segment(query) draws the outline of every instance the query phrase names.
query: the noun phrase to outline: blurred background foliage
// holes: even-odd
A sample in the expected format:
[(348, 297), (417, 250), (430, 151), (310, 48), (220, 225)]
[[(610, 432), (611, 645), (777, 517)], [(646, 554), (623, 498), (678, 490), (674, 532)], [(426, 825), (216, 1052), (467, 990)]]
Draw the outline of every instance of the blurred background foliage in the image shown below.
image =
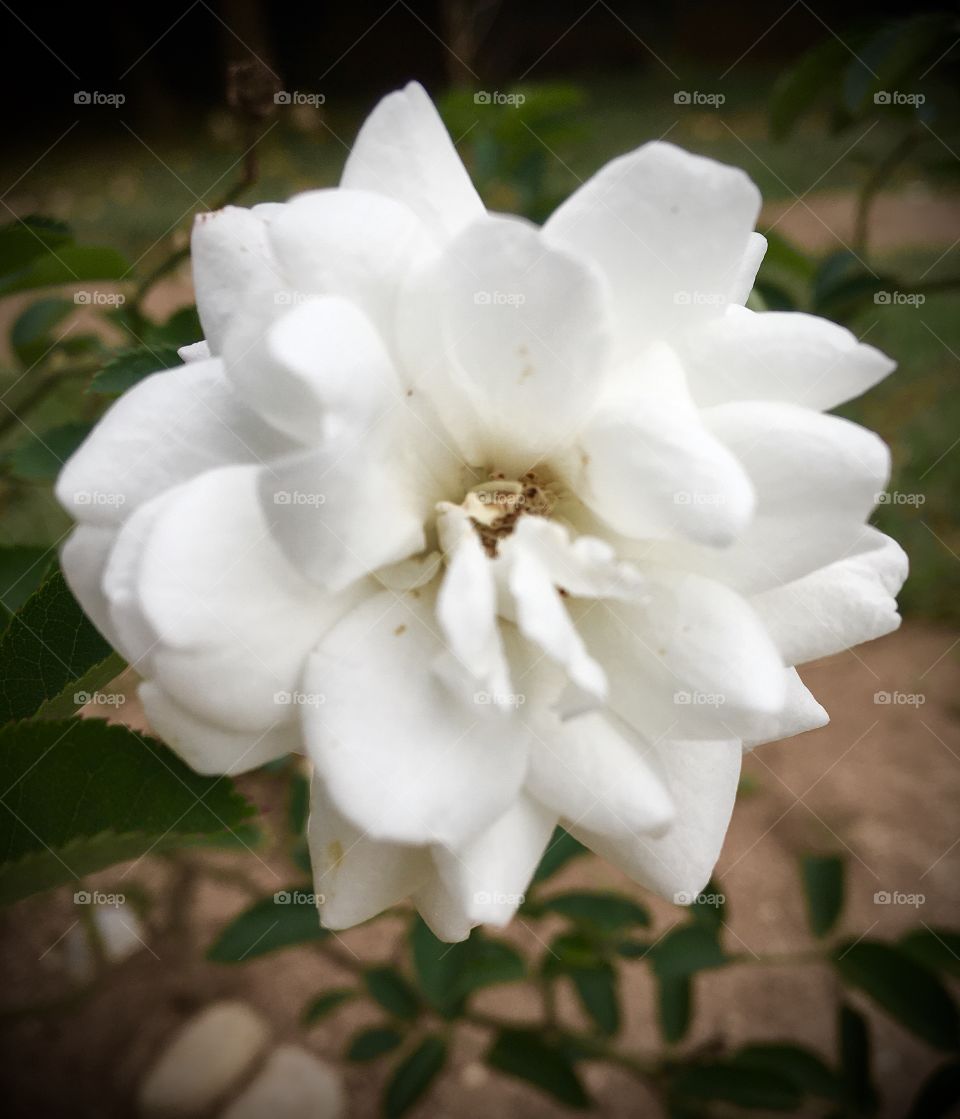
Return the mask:
[[(913, 568), (901, 600), (906, 614), (955, 624), (960, 618), (960, 543), (955, 496), (960, 490), (960, 434), (958, 274), (954, 245), (928, 238), (928, 248), (882, 236), (876, 213), (884, 197), (928, 199), (956, 184), (959, 145), (957, 20), (952, 12), (854, 20), (842, 37), (823, 32), (787, 65), (762, 60), (701, 81), (723, 96), (722, 111), (676, 100), (697, 86), (695, 61), (679, 75), (663, 67), (503, 84), (496, 102), (456, 65), (447, 73), (440, 108), (487, 204), (540, 220), (606, 160), (657, 136), (745, 168), (762, 189), (769, 249), (750, 303), (755, 309), (804, 310), (835, 319), (898, 359), (898, 373), (842, 413), (878, 431), (894, 448), (894, 478), (874, 520), (907, 548)], [(579, 1062), (607, 1059), (645, 1082), (675, 1119), (756, 1111), (864, 1117), (882, 1107), (873, 1078), (870, 1029), (844, 993), (857, 990), (943, 1057), (913, 1103), (912, 1119), (951, 1114), (960, 1096), (960, 1020), (950, 988), (960, 954), (958, 933), (922, 926), (894, 942), (840, 938), (835, 930), (844, 905), (845, 865), (834, 856), (809, 856), (797, 868), (808, 911), (810, 947), (789, 962), (828, 964), (837, 974), (838, 1049), (832, 1060), (775, 1039), (736, 1049), (677, 1050), (695, 1013), (694, 975), (744, 959), (724, 946), (721, 934), (728, 902), (715, 882), (663, 938), (653, 938), (647, 908), (620, 893), (552, 889), (551, 876), (583, 851), (559, 830), (520, 913), (525, 922), (563, 919), (546, 952), (530, 959), (495, 934), (476, 932), (465, 945), (442, 946), (416, 918), (390, 961), (347, 963), (357, 982), (311, 995), (302, 1009), (306, 1028), (360, 997), (379, 1006), (384, 1020), (347, 1040), (348, 1061), (392, 1061), (382, 1105), (387, 1116), (404, 1114), (445, 1070), (453, 1026), (466, 1021), (491, 1031), (486, 1061), (494, 1070), (525, 1080), (570, 1108), (589, 1105)], [(0, 382), (6, 412), (0, 415), (0, 580), (11, 621), (0, 642), (5, 669), (28, 660), (39, 666), (36, 687), (4, 692), (6, 718), (39, 720), (0, 731), (3, 747), (27, 777), (38, 743), (50, 746), (70, 688), (107, 683), (121, 667), (76, 610), (54, 568), (54, 547), (69, 525), (50, 495), (60, 465), (114, 398), (149, 373), (177, 363), (176, 348), (201, 337), (184, 269), (190, 217), (235, 198), (246, 204), (336, 182), (347, 147), (372, 98), (349, 91), (316, 106), (274, 109), (237, 101), (147, 145), (129, 126), (54, 148), (14, 195), (20, 214), (0, 231), (0, 298), (9, 340)], [(208, 948), (208, 960), (226, 966), (307, 942), (345, 962), (316, 919), (312, 902), (279, 904), (250, 883), (251, 902)], [(640, 1056), (620, 1051), (620, 969), (649, 966), (657, 991), (661, 1045)], [(151, 846), (151, 820), (128, 821), (133, 847), (102, 842), (101, 834), (124, 810), (121, 791), (90, 807), (84, 834), (65, 835), (91, 872)], [(306, 790), (299, 768), (286, 762), (269, 770), (290, 801), (282, 832), (295, 898), (312, 889), (304, 837)], [(470, 1000), (482, 987), (529, 977), (543, 996), (543, 1026), (523, 1029), (479, 1013)], [(258, 843), (264, 838), (241, 799), (230, 794), (218, 811), (235, 831), (225, 835), (210, 818), (193, 821), (191, 838), (172, 836), (168, 845)], [(813, 190), (847, 199), (852, 216), (846, 245), (828, 237), (803, 199)], [(31, 887), (16, 870), (0, 877), (5, 899), (66, 880), (55, 865), (32, 863)], [(591, 1026), (572, 1032), (555, 1015), (555, 986), (570, 984)], [(125, 732), (114, 727), (112, 742), (91, 735), (71, 758), (78, 779)], [(473, 61), (477, 28), (447, 5), (448, 34)], [(813, 236), (787, 235), (785, 216), (806, 210)], [(178, 790), (168, 788), (160, 804), (175, 814)], [(179, 765), (155, 743), (164, 765)], [(20, 856), (42, 859), (27, 843)]]

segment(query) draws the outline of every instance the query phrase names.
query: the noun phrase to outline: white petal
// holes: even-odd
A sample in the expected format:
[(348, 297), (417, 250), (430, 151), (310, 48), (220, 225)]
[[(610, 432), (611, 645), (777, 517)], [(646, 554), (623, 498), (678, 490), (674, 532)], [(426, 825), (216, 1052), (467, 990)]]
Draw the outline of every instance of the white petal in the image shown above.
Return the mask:
[(782, 659), (758, 616), (741, 596), (719, 583), (693, 574), (666, 574), (648, 570), (648, 602), (642, 605), (602, 602), (579, 618), (580, 630), (607, 673), (610, 683), (609, 706), (649, 739), (685, 737), (710, 738), (720, 734), (739, 735), (743, 727), (753, 727), (756, 716), (777, 716), (784, 702), (785, 682)]
[(652, 398), (641, 401), (610, 402), (584, 426), (577, 443), (579, 457), (567, 468), (576, 480), (575, 489), (589, 506), (618, 533), (636, 539), (654, 539), (681, 535), (712, 546), (728, 544), (742, 532), (754, 511), (754, 488), (737, 458), (705, 427), (695, 412)]
[(754, 286), (757, 275), (767, 249), (767, 239), (757, 231), (750, 234), (744, 255), (736, 272), (728, 297), (728, 302), (732, 305), (741, 305), (745, 304)]
[(433, 616), (434, 596), (426, 589), (399, 597), (388, 591), (374, 596), (333, 627), (309, 659), (303, 689), (325, 693), (325, 704), (304, 712), (305, 732), (310, 752), (340, 811), (374, 838), (403, 843), (440, 843), (457, 848), (500, 816), (514, 800), (525, 773), (528, 733), (516, 717), (450, 692), (431, 666), (444, 647)]
[(768, 590), (755, 597), (752, 602), (788, 664), (799, 664), (835, 653), (894, 631), (900, 624), (895, 598), (906, 577), (908, 564), (906, 555), (897, 542), (866, 526), (862, 544), (851, 555), (785, 585)]
[(536, 799), (559, 815), (570, 830), (579, 829), (606, 836), (610, 844), (631, 846), (636, 833), (662, 831), (673, 818), (673, 803), (649, 761), (649, 747), (637, 736), (617, 725), (605, 714), (593, 712), (562, 722), (558, 717), (542, 714), (535, 720), (527, 788)]
[(297, 723), (284, 722), (265, 728), (238, 729), (205, 720), (178, 704), (155, 681), (147, 680), (139, 686), (138, 693), (148, 722), (153, 731), (197, 772), (213, 775), (225, 774), (234, 775), (252, 770), (288, 754), (302, 751), (302, 741)]
[(88, 616), (111, 645), (117, 646), (115, 629), (110, 620), (109, 605), (103, 589), (103, 577), (112, 551), (117, 539), (117, 530), (112, 527), (104, 527), (80, 524), (75, 527), (60, 550), (60, 562), (66, 582)]
[(503, 927), (508, 923), (520, 904), (557, 823), (557, 813), (550, 811), (528, 796), (522, 795), (504, 814), (482, 833), (458, 850), (435, 847), (433, 853), (434, 861), (446, 887), (472, 923), (489, 923)]
[(565, 668), (575, 686), (600, 698), (606, 695), (607, 686), (604, 671), (589, 654), (566, 608), (562, 597), (553, 582), (549, 568), (533, 552), (524, 547), (523, 538), (508, 537), (501, 547), (502, 560), (507, 570), (507, 583), (514, 602), (517, 623), (522, 634), (537, 645), (550, 657)]
[(351, 824), (337, 809), (320, 779), (315, 774), (311, 783), (311, 808), (308, 826), (308, 836), (316, 895), (324, 899), (319, 904), (321, 922), (326, 928), (345, 929), (369, 919), (403, 900), (416, 891), (433, 871), (428, 849), (378, 842)]
[(442, 545), (448, 557), (448, 565), (441, 584), (437, 602), (437, 619), (453, 654), (476, 680), (489, 691), (494, 703), (506, 703), (511, 693), (509, 673), (500, 636), (497, 612), (497, 593), (492, 564), (483, 549), (478, 536), (463, 510), (443, 502), (438, 508), (437, 526)]
[(458, 382), (479, 413), (498, 467), (508, 472), (530, 466), (532, 453), (554, 452), (569, 441), (595, 399), (608, 352), (606, 297), (601, 280), (591, 268), (564, 250), (551, 248), (533, 225), (514, 218), (491, 218), (473, 224), (450, 245), (440, 265), (439, 317), (447, 354)]
[(860, 343), (849, 330), (827, 320), (799, 312), (755, 312), (739, 307), (731, 307), (724, 316), (711, 321), (684, 338), (682, 354), (691, 393), (701, 407), (737, 400), (760, 400), (793, 403), (824, 411), (857, 397), (888, 375), (896, 364), (874, 347)]
[(760, 207), (760, 195), (744, 172), (686, 152), (667, 143), (654, 142), (608, 163), (561, 206), (544, 226), (544, 237), (552, 244), (565, 246), (596, 262), (607, 276), (615, 305), (620, 353), (628, 356), (652, 340), (671, 337), (694, 324), (720, 314), (738, 277)]
[(152, 675), (171, 697), (202, 719), (235, 728), (268, 727), (299, 714), (291, 695), (299, 689), (305, 656), (336, 615), (349, 604), (331, 601), (291, 568), (272, 540), (256, 494), (256, 467), (233, 467), (209, 472), (183, 488), (160, 513), (144, 547), (137, 583), (143, 615), (160, 639), (152, 661)]
[(461, 905), (445, 887), (435, 869), (434, 872), (413, 896), (414, 903), (424, 921), (435, 936), (442, 941), (454, 943), (466, 940), (475, 924), (466, 913)]
[(400, 399), (400, 387), (389, 356), (368, 318), (354, 304), (338, 296), (305, 298), (266, 326), (261, 313), (238, 317), (228, 333), (224, 350), (226, 367), (240, 397), (256, 413), (293, 438), (313, 445), (347, 425), (360, 429)]
[(402, 477), (389, 460), (389, 451), (375, 433), (346, 431), (320, 448), (278, 461), (260, 474), (260, 497), (264, 516), (284, 554), (295, 567), (316, 584), (336, 592), (387, 564), (393, 564), (425, 549), (424, 512), (418, 508)]
[(805, 686), (794, 668), (789, 668), (785, 670), (787, 680), (786, 699), (782, 710), (777, 716), (757, 718), (755, 727), (744, 736), (743, 747), (749, 749), (766, 742), (780, 740), (824, 726), (830, 721), (826, 711)]
[(638, 883), (668, 899), (681, 902), (699, 894), (709, 879), (718, 858), (734, 806), (740, 771), (742, 751), (739, 740), (719, 741), (665, 741), (649, 753), (648, 760), (666, 788), (675, 807), (674, 822), (661, 838), (638, 833), (619, 841), (604, 833), (578, 827), (570, 829), (574, 835), (596, 852), (611, 861)]
[(197, 362), (151, 375), (119, 397), (77, 451), (68, 460), (56, 483), (56, 496), (67, 512), (84, 523), (119, 524), (137, 505), (179, 483), (210, 469), (228, 464), (258, 462), (289, 449), (289, 441), (262, 422), (241, 404), (223, 374), (220, 359)]
[(565, 526), (546, 518), (532, 516), (520, 518), (514, 529), (512, 547), (521, 547), (536, 558), (548, 570), (553, 583), (572, 596), (636, 600), (644, 598), (645, 579), (634, 565), (618, 560), (612, 547), (604, 541), (590, 535), (580, 535), (573, 539)]
[(749, 595), (792, 581), (842, 557), (864, 537), (864, 522), (889, 478), (890, 452), (878, 436), (848, 421), (792, 405), (746, 402), (718, 406), (702, 411), (709, 428), (736, 456), (750, 476), (758, 497), (755, 518), (734, 545), (723, 550), (676, 551), (662, 559), (711, 574)]
[(208, 360), (211, 356), (210, 347), (206, 340), (201, 341), (183, 346), (178, 349), (178, 355), (185, 364), (193, 361)]
[(419, 83), (411, 82), (406, 87), (383, 98), (362, 126), (348, 157), (341, 180), (341, 187), (382, 193), (405, 203), (438, 236), (451, 236), (484, 212), (484, 207), (431, 100)]
[(251, 209), (229, 206), (217, 211), (199, 213), (195, 218), (191, 241), (191, 254), (197, 307), (206, 340), (213, 354), (220, 353), (226, 330), (248, 285), (266, 271), (279, 282), (279, 271), (268, 244), (267, 225), (285, 210), (281, 204), (264, 204)]
[(434, 251), (425, 228), (410, 209), (383, 196), (366, 191), (331, 189), (308, 192), (292, 199), (269, 228), (272, 247), (292, 290), (286, 295), (277, 295), (275, 284), (263, 289), (273, 298), (300, 299), (305, 294), (328, 294), (341, 296), (357, 304), (372, 320), (389, 348), (392, 344), (398, 294), (406, 278), (427, 253)]

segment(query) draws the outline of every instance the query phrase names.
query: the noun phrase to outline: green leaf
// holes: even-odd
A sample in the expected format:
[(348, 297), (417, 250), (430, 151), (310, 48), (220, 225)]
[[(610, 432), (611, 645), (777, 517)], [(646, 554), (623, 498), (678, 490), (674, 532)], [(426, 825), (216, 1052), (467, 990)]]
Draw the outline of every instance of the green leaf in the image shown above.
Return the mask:
[(841, 250), (826, 257), (817, 268), (812, 287), (812, 309), (815, 314), (843, 321), (848, 320), (864, 309), (875, 305), (875, 297), (896, 287), (895, 281), (889, 277), (875, 274), (850, 250)]
[(38, 300), (27, 307), (16, 319), (11, 331), (11, 346), (24, 367), (31, 367), (52, 347), (51, 333), (64, 318), (77, 308), (71, 300), (55, 297)]
[(907, 1119), (940, 1119), (949, 1115), (956, 1115), (960, 1107), (960, 1062), (950, 1062), (934, 1070), (921, 1087), (911, 1106)]
[(864, 1017), (848, 1005), (841, 1005), (838, 1030), (840, 1046), (840, 1069), (842, 1094), (850, 1110), (857, 1116), (871, 1116), (877, 1111), (879, 1103), (878, 1095), (872, 1081), (870, 1036)]
[(227, 925), (207, 953), (207, 959), (221, 963), (240, 963), (283, 948), (324, 939), (330, 935), (330, 931), (321, 927), (314, 895), (301, 885), (279, 891), (255, 903)]
[(620, 1027), (620, 1011), (617, 992), (617, 973), (611, 964), (605, 962), (589, 969), (577, 969), (570, 972), (570, 977), (585, 1011), (597, 1026), (600, 1031), (607, 1035), (615, 1035)]
[(387, 1084), (384, 1094), (384, 1112), (387, 1119), (397, 1119), (422, 1097), (445, 1063), (447, 1052), (446, 1044), (439, 1036), (427, 1036), (418, 1047), (397, 1066)]
[(732, 1059), (732, 1063), (738, 1067), (761, 1069), (775, 1073), (789, 1080), (806, 1093), (828, 1099), (836, 1099), (840, 1092), (840, 1083), (837, 1076), (815, 1052), (798, 1046), (783, 1044), (757, 1044), (743, 1047)]
[(580, 930), (560, 934), (552, 940), (542, 966), (543, 975), (554, 976), (570, 974), (577, 969), (590, 969), (603, 962), (606, 954), (602, 942)]
[(18, 723), (0, 730), (0, 763), (5, 794), (0, 809), (0, 901), (11, 901), (123, 861), (181, 845), (191, 837), (214, 834), (239, 826), (253, 810), (227, 779), (199, 776), (161, 743), (139, 735), (125, 727), (96, 720), (73, 719), (61, 722)]
[(878, 941), (862, 940), (839, 948), (834, 958), (835, 966), (846, 983), (862, 990), (902, 1025), (937, 1048), (952, 1051), (960, 1038), (960, 1020), (955, 1003), (939, 979), (899, 948)]
[(57, 219), (32, 215), (0, 227), (0, 277), (7, 278), (12, 274), (21, 272), (30, 262), (51, 250), (61, 249), (72, 241), (72, 235), (68, 226)]
[(146, 330), (141, 336), (150, 345), (181, 347), (192, 344), (202, 339), (203, 333), (196, 308), (191, 305), (179, 309), (160, 325), (149, 323)]
[(703, 890), (694, 899), (688, 908), (689, 913), (695, 922), (701, 923), (718, 931), (724, 922), (726, 910), (726, 898), (715, 882), (711, 880)]
[(91, 280), (120, 280), (127, 277), (129, 270), (128, 262), (117, 250), (107, 247), (67, 244), (59, 246), (46, 248), (42, 254), (36, 256), (22, 269), (11, 274), (5, 274), (0, 280), (0, 295), (54, 285), (69, 284)]
[(46, 579), (11, 620), (0, 640), (0, 724), (30, 716), (46, 701), (60, 694), (68, 683), (78, 679), (96, 664), (106, 659), (112, 650), (86, 617), (67, 586), (60, 571), (56, 570)]
[(795, 65), (785, 71), (774, 85), (768, 106), (770, 130), (773, 140), (783, 140), (791, 133), (799, 120), (824, 101), (839, 86), (839, 75), (850, 58), (847, 48), (835, 36), (830, 36), (822, 43), (805, 53)]
[(612, 892), (575, 891), (553, 896), (542, 901), (542, 909), (564, 916), (573, 921), (591, 926), (599, 930), (610, 932), (635, 926), (649, 927), (650, 921), (649, 912), (642, 906), (628, 897)]
[(103, 660), (94, 665), (79, 679), (70, 681), (61, 693), (44, 703), (32, 718), (48, 720), (67, 719), (77, 714), (80, 707), (84, 706), (94, 694), (100, 692), (123, 672), (126, 666), (124, 659), (118, 653), (112, 652)]
[(553, 834), (533, 879), (533, 883), (538, 883), (547, 879), (557, 872), (572, 859), (587, 853), (587, 849), (563, 828), (558, 826)]
[(342, 988), (329, 991), (317, 997), (308, 1004), (303, 1012), (301, 1020), (305, 1026), (310, 1026), (324, 1019), (340, 1006), (356, 997), (357, 992), (349, 988)]
[(670, 1085), (671, 1097), (687, 1102), (722, 1102), (745, 1108), (784, 1111), (795, 1110), (803, 1102), (803, 1092), (788, 1078), (773, 1070), (756, 1067), (742, 1067), (733, 1063), (715, 1062), (715, 1063), (683, 1067), (673, 1075)]
[(43, 546), (15, 546), (0, 548), (0, 604), (4, 613), (11, 614), (21, 607), (42, 581), (51, 562), (56, 556), (55, 548)]
[(175, 367), (182, 364), (175, 346), (160, 345), (152, 347), (132, 349), (116, 355), (93, 377), (88, 391), (111, 394), (120, 394), (148, 376), (161, 370)]
[(678, 1043), (685, 1035), (689, 1027), (691, 1015), (692, 993), (691, 982), (688, 976), (675, 976), (666, 978), (657, 977), (658, 1013), (663, 1038), (670, 1044)]
[(420, 1009), (420, 1001), (416, 992), (402, 975), (392, 967), (384, 966), (367, 970), (363, 976), (371, 997), (389, 1012), (399, 1018), (410, 1019), (416, 1018)]
[(649, 952), (651, 947), (650, 943), (636, 940), (627, 940), (619, 943), (616, 947), (616, 951), (622, 958), (632, 960), (644, 958)]
[(69, 423), (45, 431), (41, 434), (31, 436), (10, 454), (9, 461), (13, 474), (20, 478), (32, 480), (54, 481), (66, 461), (80, 445), (92, 429), (93, 425), (89, 423)]
[(359, 1062), (373, 1060), (396, 1049), (403, 1042), (403, 1035), (391, 1027), (374, 1027), (362, 1031), (355, 1035), (348, 1048), (346, 1054), (347, 1059)]
[(305, 830), (309, 813), (310, 803), (310, 782), (302, 773), (295, 773), (290, 777), (288, 808), (288, 826), (292, 835), (298, 836), (303, 834)]
[(702, 922), (676, 926), (652, 948), (649, 954), (655, 972), (662, 980), (689, 976), (700, 970), (721, 966), (728, 960), (718, 941), (718, 929)]
[(536, 1030), (504, 1029), (497, 1035), (485, 1059), (491, 1067), (535, 1085), (569, 1107), (586, 1109), (590, 1101), (568, 1054), (561, 1046), (550, 1043)]
[(454, 1017), (462, 1011), (467, 997), (476, 990), (496, 983), (515, 981), (524, 977), (526, 968), (523, 958), (513, 949), (502, 942), (491, 939), (475, 929), (468, 940), (452, 945), (438, 940), (418, 916), (411, 927), (410, 944), (417, 984), (428, 1002), (447, 1017)]
[(900, 940), (898, 947), (918, 963), (933, 971), (960, 979), (960, 934), (943, 929), (923, 928), (908, 933)]
[(811, 931), (818, 938), (825, 936), (834, 926), (842, 910), (844, 898), (844, 863), (838, 856), (807, 855), (802, 858), (801, 869)]

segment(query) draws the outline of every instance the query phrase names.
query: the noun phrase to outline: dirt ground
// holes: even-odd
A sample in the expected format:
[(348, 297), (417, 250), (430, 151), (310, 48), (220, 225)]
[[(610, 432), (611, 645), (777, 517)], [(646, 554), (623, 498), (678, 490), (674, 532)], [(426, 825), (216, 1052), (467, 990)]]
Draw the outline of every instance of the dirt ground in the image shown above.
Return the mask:
[[(750, 955), (797, 951), (810, 946), (796, 872), (798, 855), (811, 850), (845, 853), (848, 866), (848, 897), (840, 934), (888, 938), (917, 925), (960, 926), (960, 843), (956, 807), (960, 793), (960, 721), (956, 704), (960, 636), (946, 629), (909, 622), (899, 633), (808, 667), (803, 676), (833, 717), (829, 726), (796, 739), (764, 746), (747, 760), (744, 786), (718, 871), (728, 902), (727, 949)], [(226, 921), (248, 903), (232, 884), (202, 884), (192, 905), (182, 907), (163, 859), (142, 861), (129, 875), (117, 867), (92, 879), (104, 890), (147, 886), (177, 918), (148, 937), (148, 945), (120, 965), (83, 1001), (5, 1025), (2, 1095), (12, 1117), (73, 1115), (77, 1119), (119, 1119), (133, 1114), (132, 1094), (166, 1036), (196, 1009), (226, 995), (247, 1000), (270, 1019), (278, 1040), (298, 1040), (320, 1055), (338, 1062), (350, 1033), (378, 1019), (370, 1004), (349, 1005), (304, 1035), (297, 1020), (307, 1000), (327, 988), (350, 983), (352, 977), (307, 947), (283, 951), (238, 967), (206, 963), (201, 956)], [(783, 1039), (833, 1054), (836, 982), (824, 966), (750, 964), (704, 973), (697, 979), (695, 1027), (685, 1045)], [(5, 915), (0, 930), (4, 1009), (58, 998), (66, 991), (56, 945), (76, 918), (68, 888), (20, 903)], [(411, 1113), (417, 1119), (484, 1119), (491, 1115), (543, 1119), (568, 1113), (535, 1090), (488, 1071), (481, 1061), (486, 1034), (472, 1027), (459, 1033), (452, 1066), (428, 1099)], [(934, 1054), (879, 1013), (870, 1012), (885, 1119), (900, 1119), (920, 1080), (937, 1061)], [(658, 1115), (656, 1104), (632, 1079), (603, 1065), (587, 1065), (584, 1073), (601, 1115), (614, 1119)], [(658, 1047), (653, 992), (645, 965), (632, 963), (624, 968), (625, 1044), (640, 1052)], [(375, 1116), (384, 1069), (379, 1065), (343, 1066), (353, 1119)], [(536, 997), (521, 983), (488, 990), (477, 999), (477, 1007), (522, 1021), (536, 1015)], [(371, 963), (389, 954), (398, 926), (388, 919), (344, 935), (342, 948)], [(208, 854), (220, 867), (241, 866), (269, 892), (288, 882), (289, 870), (247, 855)], [(592, 857), (572, 863), (556, 885), (626, 885), (619, 873)], [(876, 891), (924, 895), (919, 907), (875, 904)], [(653, 901), (658, 934), (677, 920), (674, 907)], [(268, 817), (279, 810), (255, 778), (245, 790), (261, 801)], [(913, 704), (875, 702), (877, 692), (924, 697)], [(533, 929), (516, 922), (507, 935), (533, 947)], [(560, 1009), (572, 1024), (579, 1019), (573, 998), (564, 990)]]

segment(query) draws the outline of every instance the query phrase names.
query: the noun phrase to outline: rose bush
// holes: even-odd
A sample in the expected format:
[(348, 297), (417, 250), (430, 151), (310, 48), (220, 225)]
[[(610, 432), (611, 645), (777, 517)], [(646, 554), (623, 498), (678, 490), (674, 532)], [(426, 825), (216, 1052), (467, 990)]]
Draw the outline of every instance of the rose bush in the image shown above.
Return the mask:
[(426, 93), (414, 84), (382, 101), (361, 129), (338, 188), (309, 192), (284, 203), (200, 215), (193, 236), (194, 283), (206, 341), (183, 351), (184, 365), (152, 375), (118, 400), (62, 471), (56, 492), (78, 522), (62, 553), (66, 579), (97, 627), (144, 677), (139, 691), (153, 729), (201, 773), (234, 773), (302, 751), (314, 765), (310, 842), (323, 923), (346, 928), (409, 896), (438, 937), (458, 941), (477, 923), (509, 921), (557, 823), (646, 887), (668, 897), (696, 897), (711, 873), (731, 814), (744, 750), (822, 725), (827, 717), (793, 667), (888, 632), (899, 624), (894, 599), (907, 570), (901, 549), (865, 523), (889, 474), (888, 450), (869, 430), (823, 412), (864, 392), (891, 371), (893, 362), (840, 326), (802, 313), (753, 312), (744, 307), (766, 244), (754, 231), (760, 195), (743, 172), (656, 142), (609, 163), (539, 227), (486, 211)]

